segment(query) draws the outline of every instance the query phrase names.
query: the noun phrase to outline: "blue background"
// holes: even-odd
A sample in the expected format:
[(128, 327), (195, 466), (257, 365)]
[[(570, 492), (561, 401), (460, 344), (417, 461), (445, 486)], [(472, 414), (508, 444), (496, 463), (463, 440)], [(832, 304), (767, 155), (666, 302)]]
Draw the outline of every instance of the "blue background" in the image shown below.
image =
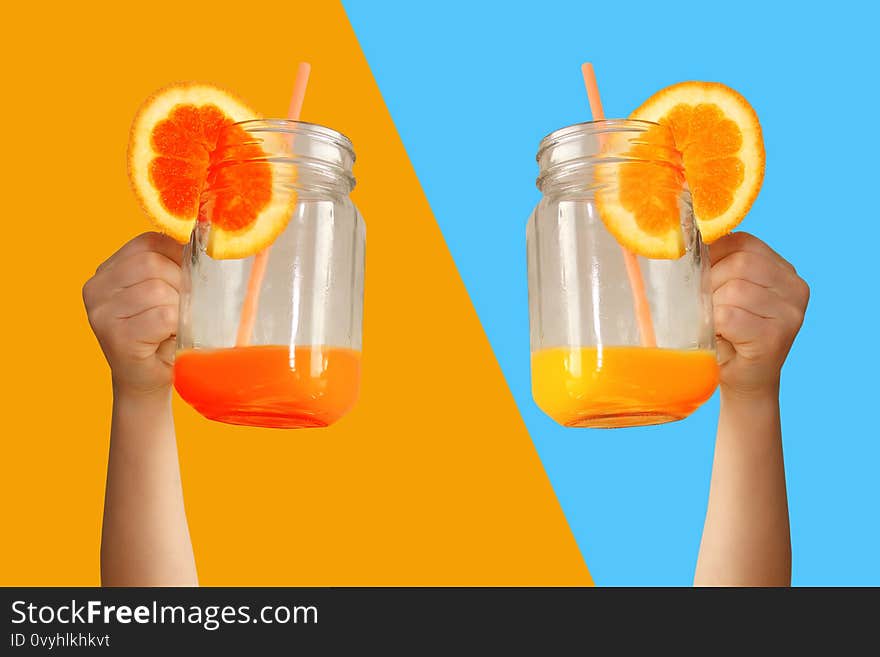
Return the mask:
[(659, 88), (686, 79), (722, 81), (744, 93), (761, 117), (768, 154), (764, 189), (742, 228), (755, 233), (792, 261), (813, 289), (807, 319), (784, 371), (782, 396), (784, 437), (794, 556), (795, 585), (880, 585), (880, 442), (876, 424), (877, 323), (878, 147), (877, 107), (878, 11), (867, 3), (640, 3), (536, 2), (524, 9), (520, 3), (435, 2), (383, 3), (349, 0), (345, 7), (593, 577), (598, 585), (682, 585), (691, 584), (706, 505), (718, 406), (717, 397), (684, 422), (652, 428), (606, 431), (561, 429), (541, 413), (531, 400), (525, 257), (525, 222), (537, 200), (535, 152), (540, 138), (554, 129), (590, 118), (579, 67), (583, 61), (594, 61), (607, 117), (624, 116)]

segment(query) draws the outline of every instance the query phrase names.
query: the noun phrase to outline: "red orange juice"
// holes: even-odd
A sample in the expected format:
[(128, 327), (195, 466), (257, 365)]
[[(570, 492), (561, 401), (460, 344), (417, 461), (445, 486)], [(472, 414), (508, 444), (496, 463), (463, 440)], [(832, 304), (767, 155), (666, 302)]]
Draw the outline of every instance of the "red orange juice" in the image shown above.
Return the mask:
[(359, 351), (343, 348), (318, 345), (307, 346), (260, 345), (217, 349), (187, 349), (177, 352), (174, 369), (174, 385), (181, 397), (206, 418), (232, 424), (280, 428), (324, 427), (334, 423), (349, 411), (357, 400), (360, 382), (361, 355)]
[(655, 424), (682, 419), (689, 415), (712, 395), (718, 383), (719, 370), (714, 350), (688, 350), (623, 346), (607, 346), (600, 349), (593, 347), (565, 347), (541, 349), (532, 354), (532, 381), (533, 397), (540, 408), (561, 425), (573, 427), (622, 427)]

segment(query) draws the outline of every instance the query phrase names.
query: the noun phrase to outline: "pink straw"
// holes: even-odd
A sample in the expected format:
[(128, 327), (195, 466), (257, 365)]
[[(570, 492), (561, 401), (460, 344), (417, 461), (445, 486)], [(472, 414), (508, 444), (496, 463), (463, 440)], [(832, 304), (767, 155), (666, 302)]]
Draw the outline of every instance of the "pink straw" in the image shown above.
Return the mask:
[(303, 104), (311, 68), (309, 63), (303, 62), (298, 65), (291, 99), (287, 116), (291, 120), (299, 120)]
[[(642, 346), (647, 347), (656, 347), (656, 339), (649, 305), (637, 256), (621, 245), (628, 278), (632, 290), (634, 309), (640, 334)], [(594, 121), (604, 120), (605, 118), (594, 69), (591, 63), (583, 63), (582, 72), (592, 115)]]
[[(271, 246), (256, 254), (251, 270), (246, 293), (242, 308), (235, 346), (247, 346), (250, 342), (254, 327), (259, 303), (259, 294), (264, 279)], [(303, 104), (311, 68), (310, 64), (303, 62), (298, 65), (287, 119), (295, 121), (299, 120)]]

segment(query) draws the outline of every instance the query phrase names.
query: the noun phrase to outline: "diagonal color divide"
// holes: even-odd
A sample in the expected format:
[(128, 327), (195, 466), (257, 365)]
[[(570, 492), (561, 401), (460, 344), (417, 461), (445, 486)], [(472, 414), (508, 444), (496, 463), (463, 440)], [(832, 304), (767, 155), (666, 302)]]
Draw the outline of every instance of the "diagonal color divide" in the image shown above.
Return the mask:
[[(791, 109), (815, 106), (816, 75), (822, 76), (824, 98), (835, 98), (839, 114), (859, 112), (880, 102), (878, 86), (864, 83), (869, 53), (877, 53), (878, 3), (841, 2), (849, 11), (803, 10), (792, 30), (792, 13), (785, 4), (743, 0), (734, 14), (724, 4), (684, 0), (672, 11), (663, 3), (641, 2), (623, 12), (613, 3), (552, 0), (531, 3), (430, 0), (410, 4), (345, 0), (345, 7), (467, 289), (595, 581), (601, 585), (690, 585), (693, 579), (708, 492), (718, 408), (717, 397), (684, 422), (650, 428), (603, 431), (561, 429), (536, 408), (530, 390), (525, 243), (525, 221), (537, 201), (535, 152), (540, 139), (552, 130), (589, 118), (579, 66), (585, 59), (596, 63), (606, 115), (623, 118), (660, 88), (686, 79), (717, 80), (735, 87), (753, 103), (763, 124), (768, 156), (765, 188), (741, 228), (758, 235), (792, 262), (814, 290), (805, 323), (784, 368), (781, 399), (795, 585), (880, 585), (880, 524), (864, 520), (876, 517), (880, 496), (880, 442), (876, 438), (876, 367), (870, 367), (873, 345), (854, 356), (835, 347), (852, 327), (873, 326), (880, 318), (878, 304), (865, 303), (864, 288), (852, 282), (876, 278), (874, 259), (841, 257), (821, 240), (817, 197), (804, 182), (817, 180), (816, 139), (804, 138), (823, 129), (814, 112)], [(833, 195), (833, 216), (846, 218), (848, 234), (876, 234), (876, 213), (865, 212), (864, 196), (849, 190), (874, 189), (880, 132), (861, 130), (857, 147), (846, 150), (846, 166), (820, 168), (822, 190), (847, 190)], [(769, 60), (761, 48), (730, 47), (747, 34), (750, 42), (773, 41), (788, 57)], [(817, 66), (791, 66), (791, 62), (815, 61), (815, 42), (826, 44)]]

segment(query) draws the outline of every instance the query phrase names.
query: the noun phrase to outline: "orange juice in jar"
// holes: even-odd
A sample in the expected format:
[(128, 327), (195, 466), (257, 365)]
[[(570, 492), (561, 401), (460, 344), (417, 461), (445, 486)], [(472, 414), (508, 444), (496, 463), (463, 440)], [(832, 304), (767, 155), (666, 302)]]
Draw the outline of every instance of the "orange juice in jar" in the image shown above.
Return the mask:
[(561, 347), (542, 349), (532, 355), (533, 396), (538, 406), (561, 424), (572, 427), (618, 427), (660, 423), (686, 418), (712, 395), (719, 379), (715, 352), (709, 349), (666, 349), (636, 346), (610, 346), (606, 347)]
[[(669, 422), (687, 417), (713, 394), (718, 382), (707, 251), (701, 240), (682, 173), (681, 157), (666, 126), (638, 120), (606, 120), (575, 125), (554, 132), (542, 141), (538, 155), (542, 198), (531, 217), (527, 228), (532, 386), (533, 396), (539, 407), (559, 424), (572, 427), (625, 427)], [(612, 231), (630, 230), (635, 221), (640, 232), (640, 255), (628, 254)], [(638, 298), (647, 304), (639, 316)]]
[[(184, 254), (184, 277), (174, 374), (174, 386), (182, 398), (207, 418), (234, 424), (281, 428), (327, 427), (353, 409), (360, 388), (365, 232), (364, 222), (348, 196), (354, 185), (352, 144), (344, 135), (323, 126), (290, 120), (251, 120), (227, 128), (237, 133), (224, 141), (212, 157), (206, 188), (200, 199), (199, 218)], [(236, 239), (245, 234), (239, 218), (255, 201), (229, 195), (239, 179), (246, 179), (248, 193), (259, 183), (269, 181), (271, 190), (261, 198), (270, 212), (285, 214), (267, 251), (235, 258)], [(245, 309), (257, 292), (258, 304)], [(220, 243), (227, 251), (217, 258)]]

